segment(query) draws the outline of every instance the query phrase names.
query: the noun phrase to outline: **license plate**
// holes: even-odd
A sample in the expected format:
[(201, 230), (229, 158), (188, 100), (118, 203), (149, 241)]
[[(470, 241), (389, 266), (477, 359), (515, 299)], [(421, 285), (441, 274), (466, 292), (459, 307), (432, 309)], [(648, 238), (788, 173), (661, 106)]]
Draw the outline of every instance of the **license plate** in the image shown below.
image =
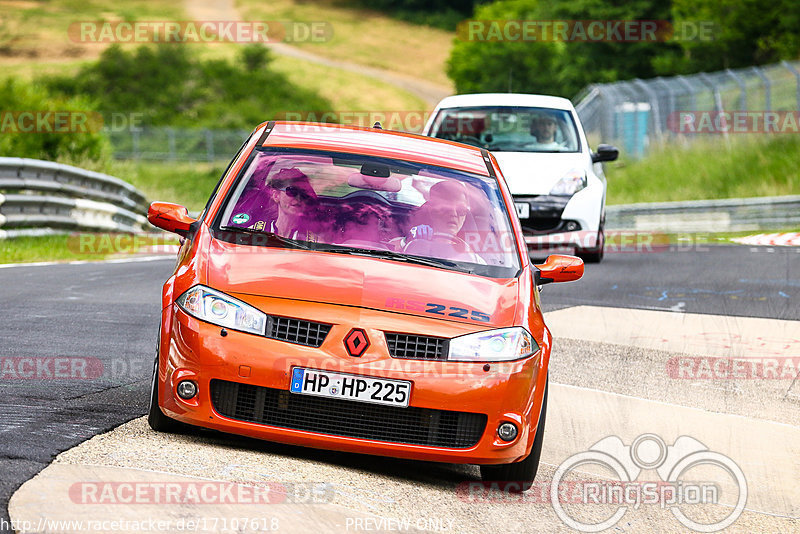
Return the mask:
[(530, 207), (528, 203), (523, 203), (515, 203), (517, 214), (519, 218), (529, 218), (530, 214)]
[(292, 393), (304, 394), (394, 406), (399, 407), (408, 407), (412, 382), (406, 381), (377, 378), (358, 375), (343, 374), (304, 368), (293, 368), (290, 389)]

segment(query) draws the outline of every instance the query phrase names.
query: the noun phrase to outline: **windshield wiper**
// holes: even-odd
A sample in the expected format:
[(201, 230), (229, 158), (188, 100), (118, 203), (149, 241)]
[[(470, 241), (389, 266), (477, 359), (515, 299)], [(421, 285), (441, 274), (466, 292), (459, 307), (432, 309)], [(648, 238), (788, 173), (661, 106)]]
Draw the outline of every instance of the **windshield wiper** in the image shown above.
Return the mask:
[(273, 232), (267, 232), (248, 228), (223, 226), (219, 228), (224, 231), (231, 231), (254, 235), (262, 236), (267, 238), (267, 243), (272, 242), (276, 242), (283, 245), (287, 245), (293, 248), (297, 248), (307, 250), (314, 250), (316, 249), (305, 242), (281, 236)]
[(382, 258), (410, 263), (438, 268), (456, 270), (470, 274), (474, 271), (467, 268), (456, 262), (449, 260), (437, 258), (430, 258), (410, 255), (393, 251), (363, 248), (359, 248), (328, 246), (322, 245), (313, 248), (317, 251), (339, 253)]

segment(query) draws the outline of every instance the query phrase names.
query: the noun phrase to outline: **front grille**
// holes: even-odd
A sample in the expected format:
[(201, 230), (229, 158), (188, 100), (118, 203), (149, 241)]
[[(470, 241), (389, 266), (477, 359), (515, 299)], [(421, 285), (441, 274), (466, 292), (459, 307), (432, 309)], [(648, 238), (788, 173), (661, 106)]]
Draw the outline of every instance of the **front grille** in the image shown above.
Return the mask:
[(331, 325), (319, 323), (298, 319), (274, 316), (269, 316), (266, 332), (266, 337), (273, 339), (314, 347), (320, 347), (331, 329)]
[(560, 218), (539, 217), (533, 218), (521, 220), (521, 223), (524, 233), (537, 233), (557, 230), (561, 223), (562, 222)]
[(389, 442), (452, 448), (468, 448), (476, 445), (485, 430), (488, 415), (410, 407), (404, 408), (291, 393), (287, 391), (213, 379), (210, 384), (212, 403), (215, 410), (223, 416), (238, 420), (278, 427), (332, 435)]
[(449, 340), (444, 338), (398, 333), (385, 332), (385, 335), (390, 355), (395, 358), (427, 360), (446, 360), (448, 352)]

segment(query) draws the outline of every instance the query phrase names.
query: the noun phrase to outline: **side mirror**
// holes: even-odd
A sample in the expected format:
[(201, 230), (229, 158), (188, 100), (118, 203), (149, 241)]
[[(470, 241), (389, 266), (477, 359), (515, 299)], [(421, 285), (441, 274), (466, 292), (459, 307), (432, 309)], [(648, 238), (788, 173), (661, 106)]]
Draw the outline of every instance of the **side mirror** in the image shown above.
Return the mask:
[(536, 284), (541, 285), (553, 282), (566, 282), (578, 280), (584, 275), (584, 261), (577, 257), (566, 255), (549, 255), (544, 264), (534, 265), (537, 270), (534, 274)]
[(604, 144), (599, 144), (596, 152), (592, 153), (592, 161), (593, 163), (609, 161), (613, 161), (617, 159), (619, 155), (619, 150), (615, 147), (610, 145)]
[(187, 208), (176, 204), (164, 202), (153, 202), (149, 208), (147, 217), (149, 222), (153, 225), (164, 230), (175, 233), (185, 238), (190, 231), (191, 224), (197, 221), (189, 216)]

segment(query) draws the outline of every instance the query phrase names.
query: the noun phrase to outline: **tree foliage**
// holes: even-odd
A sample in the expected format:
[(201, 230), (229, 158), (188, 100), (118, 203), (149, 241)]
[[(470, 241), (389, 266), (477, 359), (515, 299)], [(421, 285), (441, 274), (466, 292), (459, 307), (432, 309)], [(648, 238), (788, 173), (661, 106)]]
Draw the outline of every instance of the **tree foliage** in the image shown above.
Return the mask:
[(157, 47), (143, 46), (129, 52), (117, 46), (107, 48), (97, 62), (82, 69), (76, 76), (48, 78), (44, 81), (52, 91), (66, 95), (86, 95), (95, 100), (98, 108), (104, 115), (116, 113), (141, 113), (144, 125), (165, 125), (186, 127), (233, 128), (248, 129), (286, 109), (298, 110), (329, 109), (331, 104), (312, 91), (294, 85), (282, 75), (271, 68), (269, 50), (259, 45), (251, 45), (242, 48), (235, 61), (217, 59), (202, 60), (193, 56), (186, 46), (164, 45)]
[[(68, 127), (62, 131), (46, 132), (47, 124), (52, 128), (55, 124), (53, 120), (47, 119), (42, 123), (20, 121), (18, 113), (27, 112), (39, 117), (48, 117), (48, 112), (71, 112), (83, 115), (92, 113), (93, 107), (87, 99), (79, 97), (73, 98), (62, 98), (54, 97), (42, 86), (8, 78), (0, 87), (0, 110), (3, 110), (2, 132), (0, 132), (0, 156), (24, 157), (77, 164), (85, 161), (96, 162), (107, 162), (110, 156), (110, 149), (105, 137), (99, 130), (90, 125), (86, 127), (84, 132), (77, 129), (70, 131)], [(32, 127), (35, 131), (24, 131)]]
[[(552, 94), (571, 97), (588, 84), (747, 66), (797, 58), (800, 53), (800, 4), (795, 0), (778, 0), (767, 4), (753, 0), (632, 0), (628, 2), (609, 2), (605, 0), (499, 0), (477, 7), (472, 18), (478, 21), (635, 21), (659, 21), (659, 40), (618, 42), (582, 40), (470, 40), (469, 32), (460, 32), (448, 61), (447, 72), (459, 93), (498, 91)], [(696, 30), (701, 27), (712, 27), (710, 34), (693, 36), (684, 30)], [(673, 27), (676, 33), (660, 31), (666, 27)]]

